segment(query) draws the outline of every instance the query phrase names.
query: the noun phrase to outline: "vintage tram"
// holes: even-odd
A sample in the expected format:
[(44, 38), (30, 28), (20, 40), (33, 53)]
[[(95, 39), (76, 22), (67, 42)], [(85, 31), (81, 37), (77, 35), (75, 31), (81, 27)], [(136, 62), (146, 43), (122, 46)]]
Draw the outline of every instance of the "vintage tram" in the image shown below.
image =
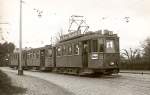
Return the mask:
[[(22, 56), (22, 64), (23, 68), (30, 69), (28, 68), (33, 68), (41, 70), (48, 70), (57, 72), (62, 73), (76, 74), (80, 75), (89, 74), (95, 74), (99, 73), (106, 74), (118, 73), (119, 69), (118, 65), (120, 60), (119, 43), (119, 37), (111, 31), (107, 30), (102, 31), (102, 30), (97, 31), (93, 32), (92, 31), (88, 31), (89, 26), (88, 26), (83, 18), (83, 16), (78, 16), (75, 15), (71, 16), (71, 22), (69, 27), (68, 34), (62, 35), (60, 36), (60, 40), (54, 45), (48, 45), (44, 47), (26, 50), (23, 51)], [(20, 53), (16, 52), (10, 55), (10, 66), (13, 67), (18, 67), (19, 58), (19, 54)], [(77, 25), (77, 29), (72, 29), (73, 23)]]
[[(58, 70), (58, 71), (63, 72), (79, 74), (87, 74), (100, 73), (107, 74), (118, 73), (119, 71), (118, 65), (119, 63), (119, 37), (115, 34), (112, 33), (112, 31), (105, 30), (103, 35), (102, 32), (103, 31), (90, 32), (84, 33), (86, 34), (82, 34), (79, 32), (72, 32), (71, 35), (63, 35), (60, 42), (56, 44), (56, 66)], [(73, 38), (68, 36), (72, 36), (73, 34)]]
[[(103, 34), (102, 31), (91, 32), (87, 32), (84, 34), (80, 33), (80, 31), (72, 32), (68, 34), (61, 36), (61, 40), (55, 45), (54, 46), (50, 45), (48, 45), (44, 47), (27, 50), (24, 50), (22, 56), (23, 62), (22, 64), (24, 68), (28, 69), (33, 68), (41, 70), (48, 70), (57, 72), (61, 73), (78, 74), (78, 75), (91, 74), (99, 73), (106, 74), (118, 73), (119, 71), (119, 66), (118, 68), (119, 60), (119, 37), (115, 34), (112, 33), (112, 31), (105, 30)], [(10, 66), (13, 67), (18, 66), (18, 53), (14, 53), (12, 54), (11, 55), (11, 62)]]

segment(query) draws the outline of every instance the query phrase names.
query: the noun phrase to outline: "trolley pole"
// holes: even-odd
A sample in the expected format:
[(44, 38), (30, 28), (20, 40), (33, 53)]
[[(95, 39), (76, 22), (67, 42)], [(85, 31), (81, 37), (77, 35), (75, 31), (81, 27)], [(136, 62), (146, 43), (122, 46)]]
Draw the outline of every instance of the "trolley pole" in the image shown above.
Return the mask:
[(18, 71), (18, 75), (23, 75), (22, 61), (22, 0), (20, 0), (20, 15), (19, 28), (19, 58)]

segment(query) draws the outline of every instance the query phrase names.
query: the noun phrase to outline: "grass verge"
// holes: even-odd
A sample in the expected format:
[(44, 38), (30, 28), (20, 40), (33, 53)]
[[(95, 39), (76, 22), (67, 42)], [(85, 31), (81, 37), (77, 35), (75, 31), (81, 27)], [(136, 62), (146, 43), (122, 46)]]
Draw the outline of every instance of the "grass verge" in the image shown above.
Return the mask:
[(6, 74), (0, 70), (0, 95), (16, 95), (20, 93), (23, 93), (27, 90), (25, 88), (21, 88), (16, 86), (11, 85), (11, 79), (6, 75), (8, 74)]

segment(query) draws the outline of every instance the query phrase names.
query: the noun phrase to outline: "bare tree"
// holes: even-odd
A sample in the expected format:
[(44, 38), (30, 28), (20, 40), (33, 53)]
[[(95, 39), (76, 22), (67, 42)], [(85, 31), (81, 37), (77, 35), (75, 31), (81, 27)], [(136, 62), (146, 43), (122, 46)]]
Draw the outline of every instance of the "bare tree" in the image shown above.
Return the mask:
[(130, 48), (129, 50), (125, 49), (124, 48), (122, 54), (121, 52), (122, 56), (125, 56), (123, 57), (127, 58), (128, 62), (132, 64), (132, 63), (136, 63), (136, 60), (135, 60), (138, 54), (139, 55), (140, 54), (140, 50), (138, 49), (133, 50), (133, 49)]
[(143, 46), (143, 58), (146, 63), (150, 63), (150, 38), (147, 38), (144, 42), (142, 46)]
[(63, 36), (63, 30), (61, 28), (60, 31), (56, 33), (55, 39), (55, 43), (59, 42), (61, 39), (62, 34)]

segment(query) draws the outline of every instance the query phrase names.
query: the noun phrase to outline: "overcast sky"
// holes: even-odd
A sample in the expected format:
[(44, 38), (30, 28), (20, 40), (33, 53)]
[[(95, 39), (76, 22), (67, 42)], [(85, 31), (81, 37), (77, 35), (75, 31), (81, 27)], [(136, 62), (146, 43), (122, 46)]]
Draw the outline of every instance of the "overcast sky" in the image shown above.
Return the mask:
[[(43, 46), (47, 44), (50, 44), (51, 37), (52, 35), (53, 39), (57, 32), (61, 31), (62, 30), (66, 32), (69, 26), (69, 17), (72, 15), (81, 15), (85, 17), (87, 21), (87, 24), (91, 27), (88, 29), (93, 31), (97, 30), (104, 29), (112, 30), (119, 35), (121, 48), (138, 47), (142, 41), (146, 39), (150, 34), (150, 0), (24, 0), (23, 5), (23, 47), (27, 46), (28, 47), (36, 47)], [(9, 41), (14, 42), (18, 47), (19, 31), (19, 1), (21, 0), (0, 0), (0, 21), (3, 22), (9, 22), (9, 25), (2, 25), (1, 23), (0, 27), (2, 27), (4, 34)], [(43, 11), (42, 16), (40, 19), (37, 15), (39, 14), (33, 9), (39, 9), (37, 10)], [(129, 21), (127, 24), (125, 17), (129, 17)], [(105, 19), (101, 18), (105, 17)]]

